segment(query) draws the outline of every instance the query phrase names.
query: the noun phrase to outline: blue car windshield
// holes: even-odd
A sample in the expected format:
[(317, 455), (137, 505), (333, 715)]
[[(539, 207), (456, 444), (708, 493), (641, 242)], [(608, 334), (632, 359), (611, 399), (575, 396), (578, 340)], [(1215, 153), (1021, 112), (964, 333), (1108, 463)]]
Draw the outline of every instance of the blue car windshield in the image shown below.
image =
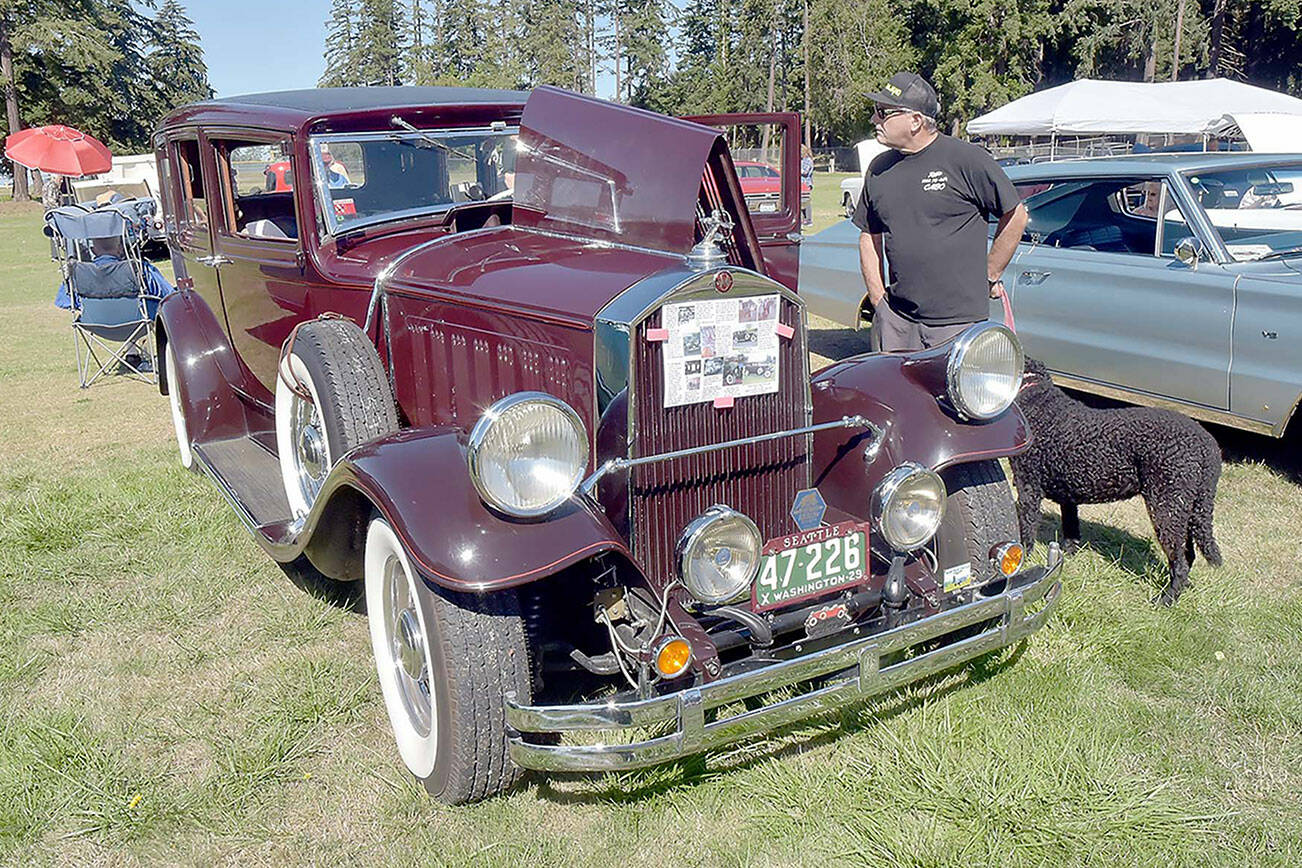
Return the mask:
[(1268, 165), (1187, 172), (1186, 177), (1206, 215), (1234, 259), (1245, 261), (1288, 255), (1302, 247), (1302, 162), (1281, 162)]

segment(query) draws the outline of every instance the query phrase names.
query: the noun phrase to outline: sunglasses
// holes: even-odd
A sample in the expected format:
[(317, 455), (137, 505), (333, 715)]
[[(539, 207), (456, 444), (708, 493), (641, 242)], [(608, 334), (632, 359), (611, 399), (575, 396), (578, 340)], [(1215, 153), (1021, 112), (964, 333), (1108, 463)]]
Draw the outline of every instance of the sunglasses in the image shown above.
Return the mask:
[(872, 120), (879, 122), (900, 114), (910, 113), (911, 110), (902, 108), (893, 108), (888, 110), (876, 109), (873, 114)]

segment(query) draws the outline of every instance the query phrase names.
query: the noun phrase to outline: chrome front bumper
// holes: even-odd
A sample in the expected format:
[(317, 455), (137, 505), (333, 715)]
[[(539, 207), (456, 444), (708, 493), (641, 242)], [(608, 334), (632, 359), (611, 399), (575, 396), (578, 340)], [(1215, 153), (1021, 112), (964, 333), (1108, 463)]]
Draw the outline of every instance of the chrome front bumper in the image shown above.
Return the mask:
[[(509, 739), (510, 757), (520, 767), (557, 772), (622, 770), (650, 766), (717, 747), (891, 690), (1016, 642), (1039, 629), (1057, 606), (1062, 585), (1055, 577), (1062, 560), (1055, 544), (1046, 565), (1013, 576), (1004, 592), (890, 630), (702, 685), (646, 700), (549, 706), (520, 706), (507, 696), (507, 723), (519, 733), (559, 733), (577, 731), (615, 731), (677, 723), (673, 732), (633, 743), (615, 744), (544, 745), (527, 742), (518, 734)], [(706, 711), (816, 678), (838, 675), (816, 689), (775, 703), (707, 723)], [(1000, 623), (984, 631), (885, 667), (880, 658), (997, 617)], [(1041, 607), (1029, 615), (1025, 610), (1039, 602)]]

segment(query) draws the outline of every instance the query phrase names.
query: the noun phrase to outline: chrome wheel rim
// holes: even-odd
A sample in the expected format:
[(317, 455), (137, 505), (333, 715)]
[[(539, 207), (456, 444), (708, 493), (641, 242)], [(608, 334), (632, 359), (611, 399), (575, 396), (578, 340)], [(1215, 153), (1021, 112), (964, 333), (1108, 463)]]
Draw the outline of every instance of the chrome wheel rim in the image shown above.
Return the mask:
[(416, 603), (405, 570), (397, 557), (390, 554), (383, 567), (383, 597), (385, 605), (383, 616), (390, 661), (399, 696), (412, 726), (421, 737), (430, 733), (433, 710), (428, 653)]
[(321, 417), (315, 405), (295, 395), (291, 413), (291, 440), (294, 452), (296, 481), (306, 503), (311, 504), (319, 491), (329, 470), (328, 449)]

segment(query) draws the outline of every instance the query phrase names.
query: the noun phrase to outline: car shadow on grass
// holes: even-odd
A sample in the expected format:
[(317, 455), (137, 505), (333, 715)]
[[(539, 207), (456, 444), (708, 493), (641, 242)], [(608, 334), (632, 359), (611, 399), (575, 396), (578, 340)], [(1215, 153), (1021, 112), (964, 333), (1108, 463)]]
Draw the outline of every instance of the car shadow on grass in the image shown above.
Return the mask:
[(1206, 427), (1213, 435), (1222, 449), (1223, 461), (1227, 463), (1262, 464), (1295, 484), (1302, 484), (1302, 428), (1290, 429), (1282, 439), (1218, 426), (1208, 425)]
[[(1018, 662), (1025, 650), (1027, 639), (918, 681), (886, 694), (775, 729), (754, 741), (717, 749), (646, 769), (622, 773), (580, 773), (533, 775), (529, 779), (539, 798), (559, 804), (637, 803), (675, 791), (692, 788), (765, 762), (787, 758), (826, 746), (875, 724), (887, 722), (914, 709), (990, 679)], [(797, 735), (801, 730), (819, 729), (808, 736)]]
[[(869, 341), (870, 329), (866, 328), (858, 330), (847, 328), (819, 328), (811, 327), (808, 332), (808, 349), (810, 353), (830, 360), (834, 362), (869, 351)], [(816, 370), (820, 365), (815, 360), (811, 367)]]

